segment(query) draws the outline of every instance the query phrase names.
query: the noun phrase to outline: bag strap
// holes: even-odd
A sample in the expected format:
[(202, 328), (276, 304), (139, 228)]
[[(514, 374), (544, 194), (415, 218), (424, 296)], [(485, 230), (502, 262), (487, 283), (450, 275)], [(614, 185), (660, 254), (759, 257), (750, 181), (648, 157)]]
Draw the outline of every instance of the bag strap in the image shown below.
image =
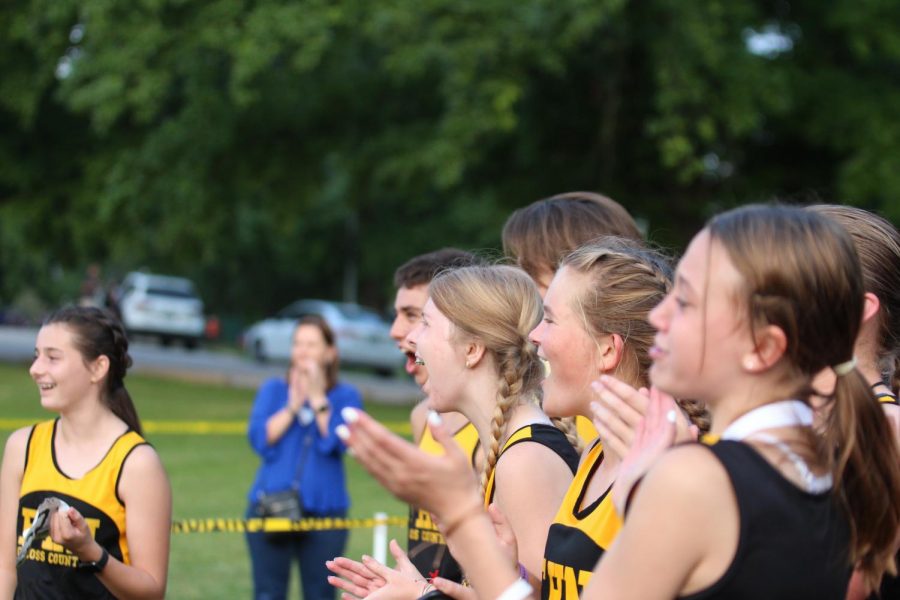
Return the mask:
[(305, 461), (310, 447), (312, 443), (312, 436), (311, 432), (313, 427), (319, 426), (313, 421), (310, 425), (309, 429), (303, 439), (303, 448), (292, 485), (293, 489), (298, 492), (300, 491), (300, 483), (305, 466)]

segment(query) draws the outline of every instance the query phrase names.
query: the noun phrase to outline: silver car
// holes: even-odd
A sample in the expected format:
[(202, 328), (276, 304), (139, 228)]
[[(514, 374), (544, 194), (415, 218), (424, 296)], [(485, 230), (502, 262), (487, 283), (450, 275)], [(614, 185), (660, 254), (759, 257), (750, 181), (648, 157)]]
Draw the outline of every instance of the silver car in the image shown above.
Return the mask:
[(290, 361), (292, 335), (298, 320), (306, 315), (318, 315), (325, 319), (335, 333), (341, 363), (374, 368), (379, 374), (392, 374), (405, 364), (405, 356), (398, 351), (396, 344), (389, 336), (390, 325), (373, 310), (356, 304), (317, 300), (300, 300), (289, 305), (275, 316), (254, 324), (243, 333), (243, 346), (259, 361)]

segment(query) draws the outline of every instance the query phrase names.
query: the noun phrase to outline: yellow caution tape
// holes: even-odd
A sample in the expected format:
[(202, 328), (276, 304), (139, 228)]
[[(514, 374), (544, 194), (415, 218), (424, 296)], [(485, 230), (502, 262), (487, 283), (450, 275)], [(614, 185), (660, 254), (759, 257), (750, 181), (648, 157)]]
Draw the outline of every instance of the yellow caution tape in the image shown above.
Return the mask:
[(172, 532), (177, 533), (242, 532), (298, 532), (328, 530), (341, 530), (367, 528), (373, 528), (379, 525), (407, 526), (409, 517), (403, 516), (390, 516), (382, 519), (370, 518), (306, 518), (296, 521), (283, 518), (265, 518), (235, 519), (227, 518), (185, 519), (173, 521)]

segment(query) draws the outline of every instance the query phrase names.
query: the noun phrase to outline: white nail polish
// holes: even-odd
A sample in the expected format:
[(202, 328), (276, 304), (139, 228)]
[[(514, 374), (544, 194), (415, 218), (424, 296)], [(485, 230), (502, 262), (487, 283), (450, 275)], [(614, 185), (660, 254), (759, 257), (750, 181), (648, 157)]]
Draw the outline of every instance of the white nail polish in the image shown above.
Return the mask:
[(341, 410), (341, 415), (345, 422), (350, 423), (355, 423), (358, 419), (358, 410), (352, 407), (346, 407)]
[(667, 420), (671, 423), (675, 423), (676, 421), (676, 412), (673, 410), (669, 410), (666, 416)]
[(427, 419), (430, 425), (437, 426), (442, 424), (442, 419), (436, 411), (432, 410), (428, 414)]
[(336, 435), (342, 440), (345, 441), (350, 438), (350, 432), (346, 425), (341, 424), (336, 427), (335, 430)]

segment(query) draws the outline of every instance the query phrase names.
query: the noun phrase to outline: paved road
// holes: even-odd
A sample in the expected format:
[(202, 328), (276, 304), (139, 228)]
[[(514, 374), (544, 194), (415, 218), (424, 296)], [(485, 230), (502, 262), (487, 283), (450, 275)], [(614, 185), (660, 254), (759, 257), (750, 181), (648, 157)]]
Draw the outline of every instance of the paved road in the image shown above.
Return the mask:
[[(131, 372), (159, 375), (188, 380), (213, 382), (236, 387), (257, 388), (265, 378), (285, 375), (286, 364), (261, 365), (246, 357), (228, 352), (214, 352), (203, 349), (189, 350), (178, 347), (165, 348), (150, 342), (136, 340), (131, 345), (130, 350), (134, 363)], [(366, 398), (382, 402), (397, 403), (412, 403), (422, 395), (416, 385), (404, 377), (387, 378), (350, 371), (341, 373), (341, 378), (357, 386)], [(32, 358), (37, 329), (24, 327), (4, 327), (0, 328), (0, 362), (27, 362)]]

